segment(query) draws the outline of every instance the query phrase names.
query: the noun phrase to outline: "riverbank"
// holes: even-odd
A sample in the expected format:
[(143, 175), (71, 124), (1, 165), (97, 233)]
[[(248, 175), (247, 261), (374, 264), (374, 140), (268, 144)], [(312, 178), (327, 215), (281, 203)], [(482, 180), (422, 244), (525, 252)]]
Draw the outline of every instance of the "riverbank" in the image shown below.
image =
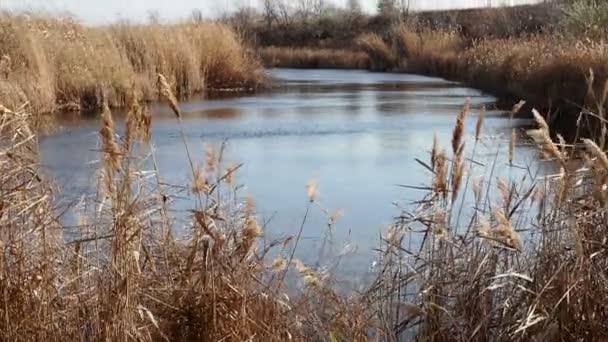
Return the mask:
[(104, 100), (112, 107), (125, 107), (132, 95), (151, 101), (158, 99), (157, 74), (161, 73), (165, 75), (177, 97), (182, 99), (207, 90), (233, 90), (252, 91), (264, 85), (266, 80), (259, 61), (237, 33), (226, 25), (212, 22), (194, 21), (171, 25), (154, 23), (143, 25), (121, 23), (103, 27), (87, 27), (69, 18), (60, 19), (33, 15), (14, 15), (3, 13), (0, 18), (0, 99), (4, 105), (14, 108), (26, 103), (31, 113), (49, 113), (61, 110), (79, 110), (100, 109)]
[[(550, 114), (550, 126), (569, 140), (575, 139), (578, 135), (596, 136), (601, 128), (600, 122), (591, 115), (580, 121), (581, 108), (586, 108), (600, 115), (606, 111), (605, 85), (608, 81), (607, 33), (603, 28), (600, 13), (608, 12), (608, 7), (581, 0), (568, 4), (547, 4), (511, 8), (421, 13), (408, 15), (395, 24), (350, 37), (350, 42), (320, 41), (325, 46), (319, 58), (327, 57), (330, 61), (315, 60), (309, 67), (332, 65), (340, 67), (366, 67), (350, 61), (332, 58), (331, 49), (326, 46), (334, 44), (338, 52), (349, 46), (354, 56), (358, 50), (369, 55), (368, 69), (378, 71), (395, 71), (435, 76), (457, 81), (488, 92), (516, 103), (523, 99), (528, 103), (527, 110), (535, 106)], [(272, 47), (273, 54), (272, 65), (291, 67), (297, 59), (299, 66), (307, 59), (297, 56), (300, 49), (291, 47)], [(309, 47), (305, 54), (314, 54)]]

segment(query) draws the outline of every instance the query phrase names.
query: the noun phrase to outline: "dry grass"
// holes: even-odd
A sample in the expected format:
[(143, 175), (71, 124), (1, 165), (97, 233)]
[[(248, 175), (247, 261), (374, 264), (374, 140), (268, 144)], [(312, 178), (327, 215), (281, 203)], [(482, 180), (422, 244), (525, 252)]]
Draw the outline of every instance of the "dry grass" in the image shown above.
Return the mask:
[(377, 71), (384, 71), (393, 69), (396, 65), (397, 59), (392, 49), (378, 34), (372, 33), (365, 33), (357, 38), (356, 43), (361, 49), (369, 55), (371, 69)]
[(366, 53), (356, 51), (337, 49), (323, 49), (301, 48), (279, 47), (267, 47), (260, 50), (261, 58), (265, 65), (271, 67), (306, 68), (345, 69), (368, 69), (369, 65), (369, 59)]
[[(604, 340), (608, 305), (606, 252), (607, 243), (603, 233), (606, 228), (606, 153), (591, 140), (584, 140), (588, 156), (586, 165), (571, 157), (575, 155), (558, 153), (559, 146), (546, 135), (548, 124), (539, 116), (539, 130), (545, 138), (537, 143), (540, 152), (555, 151), (551, 157), (562, 165), (562, 171), (554, 176), (538, 177), (530, 171), (528, 181), (510, 183), (500, 180), (496, 183), (490, 178), (476, 179), (471, 190), (475, 196), (473, 202), (448, 200), (445, 191), (452, 189), (452, 199), (464, 180), (457, 172), (462, 161), (458, 154), (465, 153), (455, 148), (451, 176), (447, 178), (446, 157), (434, 147), (428, 168), (433, 171), (430, 190), (416, 210), (404, 212), (385, 236), (380, 275), (372, 289), (384, 319), (392, 323), (399, 337), (426, 341), (457, 341)], [(497, 167), (475, 163), (475, 146), (466, 160), (467, 169)], [(473, 215), (463, 223), (458, 215), (446, 215), (468, 205)], [(461, 115), (454, 130), (454, 136), (460, 136)], [(499, 196), (489, 196), (495, 187)]]
[(104, 101), (112, 107), (126, 106), (130, 92), (141, 93), (146, 100), (156, 100), (157, 72), (165, 74), (177, 95), (183, 98), (204, 90), (231, 89), (251, 90), (260, 86), (265, 81), (258, 62), (236, 33), (225, 25), (213, 23), (187, 23), (175, 25), (140, 25), (118, 24), (110, 27), (98, 28), (85, 27), (68, 18), (60, 19), (47, 18), (39, 16), (1, 14), (0, 19), (0, 48), (1, 64), (0, 97), (5, 105), (16, 107), (26, 101), (29, 105), (29, 110), (34, 113), (45, 113), (65, 109), (88, 109), (101, 108)]
[[(397, 52), (402, 70), (410, 72), (434, 75), (464, 82), (473, 86), (502, 95), (517, 98), (524, 98), (530, 103), (545, 109), (558, 111), (556, 115), (552, 113), (555, 128), (566, 134), (568, 139), (574, 138), (577, 132), (571, 129), (575, 126), (581, 107), (597, 108), (606, 106), (605, 98), (601, 97), (590, 99), (588, 89), (589, 69), (594, 71), (591, 87), (601, 95), (608, 78), (608, 60), (606, 56), (607, 45), (603, 42), (545, 34), (516, 38), (468, 41), (456, 31), (418, 29), (409, 25), (402, 25), (396, 30)], [(588, 117), (590, 124), (579, 128), (587, 135), (599, 134), (597, 122)]]
[[(384, 236), (377, 265), (377, 279), (360, 294), (343, 295), (333, 287), (332, 276), (293, 257), (301, 234), (274, 242), (264, 239), (252, 200), (243, 201), (232, 179), (239, 166), (224, 164), (223, 148), (207, 147), (202, 161), (190, 160), (193, 184), (172, 188), (161, 181), (152, 157), (134, 154), (137, 145), (145, 146), (152, 128), (144, 101), (132, 96), (124, 136), (119, 136), (109, 108), (105, 107), (100, 134), (100, 189), (94, 202), (81, 206), (78, 227), (64, 227), (55, 207), (53, 188), (40, 172), (37, 160), (37, 142), (25, 111), (0, 108), (0, 204), (1, 245), (0, 264), (0, 339), (18, 341), (45, 340), (88, 340), (189, 341), (193, 340), (348, 341), (415, 339), (433, 341), (605, 340), (608, 303), (606, 188), (608, 157), (596, 142), (585, 140), (586, 166), (560, 150), (547, 134), (548, 125), (541, 114), (536, 116), (543, 139), (537, 146), (563, 166), (557, 175), (514, 183), (476, 178), (469, 189), (469, 179), (475, 168), (500, 166), (475, 163), (477, 142), (483, 141), (483, 114), (477, 121), (472, 152), (465, 148), (468, 104), (457, 117), (453, 135), (451, 157), (435, 143), (431, 152), (429, 190), (415, 211), (403, 212)], [(183, 236), (174, 233), (185, 229), (171, 215), (172, 198), (190, 196), (192, 205)], [(318, 204), (319, 184), (312, 181), (307, 188), (308, 197), (307, 212)], [(295, 277), (303, 286), (288, 295), (284, 280)], [(461, 220), (462, 207), (471, 205), (471, 220)], [(163, 95), (169, 102), (176, 97), (165, 87)], [(333, 226), (339, 214), (328, 214), (328, 224)], [(472, 203), (465, 199), (469, 191), (475, 195)], [(495, 187), (502, 196), (489, 196)]]

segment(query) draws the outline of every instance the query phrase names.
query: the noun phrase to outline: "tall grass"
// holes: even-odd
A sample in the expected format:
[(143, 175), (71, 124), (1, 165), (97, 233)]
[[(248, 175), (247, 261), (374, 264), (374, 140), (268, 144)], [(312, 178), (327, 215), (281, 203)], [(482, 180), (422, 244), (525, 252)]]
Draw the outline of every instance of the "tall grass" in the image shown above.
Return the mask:
[(105, 100), (111, 107), (126, 106), (129, 92), (141, 92), (146, 100), (154, 100), (156, 95), (156, 73), (161, 72), (167, 76), (179, 97), (183, 98), (205, 90), (237, 89), (248, 90), (257, 88), (265, 81), (259, 63), (237, 34), (225, 25), (209, 22), (168, 25), (154, 24), (144, 25), (118, 24), (107, 27), (86, 27), (69, 18), (57, 19), (38, 16), (2, 14), (0, 18), (0, 49), (2, 76), (0, 83), (0, 95), (3, 103), (15, 107), (25, 102), (29, 103), (29, 110), (34, 113), (45, 113), (63, 109), (87, 109), (100, 108)]
[[(464, 222), (453, 214), (467, 202), (457, 200), (458, 183), (463, 182), (460, 171), (464, 162), (468, 171), (479, 167), (474, 151), (463, 161), (461, 130), (463, 116), (459, 116), (454, 131), (454, 141), (450, 159), (446, 158), (446, 152), (434, 146), (431, 163), (422, 163), (429, 169), (432, 184), (417, 210), (403, 213), (385, 238), (382, 273), (373, 289), (382, 301), (386, 317), (395, 322), (396, 333), (422, 340), (441, 341), (460, 341), (599, 340), (607, 337), (601, 326), (606, 319), (608, 301), (605, 251), (605, 194), (606, 153), (590, 139), (569, 147), (551, 140), (548, 125), (541, 114), (534, 114), (539, 128), (529, 132), (542, 154), (558, 165), (558, 173), (540, 178), (528, 167), (528, 176), (519, 181), (492, 180), (492, 176), (475, 179), (472, 188), (471, 219)], [(585, 155), (586, 163), (576, 159), (572, 148)], [(498, 196), (489, 196), (494, 191)], [(497, 165), (482, 166), (493, 168)]]
[(397, 59), (393, 50), (378, 34), (372, 33), (365, 33), (357, 38), (356, 43), (360, 48), (362, 50), (368, 54), (370, 59), (370, 69), (377, 71), (384, 71), (389, 70), (395, 67)]
[[(577, 132), (575, 128), (582, 106), (597, 107), (597, 101), (588, 99), (588, 86), (589, 70), (594, 70), (591, 87), (601, 94), (608, 79), (608, 74), (605, 43), (600, 41), (543, 34), (519, 38), (468, 40), (458, 32), (453, 30), (431, 30), (402, 23), (394, 32), (395, 51), (400, 69), (404, 71), (438, 76), (462, 82), (505, 97), (522, 98), (538, 107), (557, 112), (552, 114), (553, 127), (568, 138), (572, 139)], [(597, 122), (591, 119), (591, 123), (579, 128), (591, 135), (597, 134)], [(373, 55), (383, 55), (386, 47), (379, 47)], [(604, 113), (607, 103), (601, 100)]]
[[(522, 180), (494, 180), (490, 171), (508, 157), (507, 167), (520, 167), (512, 152), (488, 166), (477, 161), (476, 146), (488, 139), (483, 135), (484, 115), (479, 116), (473, 138), (465, 128), (472, 111), (467, 104), (457, 116), (449, 152), (435, 142), (428, 161), (418, 161), (429, 173), (429, 185), (416, 210), (403, 212), (383, 236), (376, 268), (377, 278), (359, 293), (346, 295), (335, 288), (332, 275), (296, 259), (294, 252), (301, 235), (269, 242), (257, 217), (254, 202), (250, 199), (244, 201), (233, 178), (241, 166), (225, 165), (224, 146), (207, 148), (201, 159), (190, 152), (187, 139), (182, 135), (191, 168), (191, 184), (171, 187), (162, 181), (153, 156), (146, 153), (152, 125), (144, 100), (134, 95), (129, 98), (129, 110), (123, 135), (119, 134), (110, 109), (105, 102), (101, 123), (99, 189), (94, 202), (80, 204), (78, 226), (65, 226), (53, 203), (57, 203), (53, 189), (38, 166), (37, 142), (25, 110), (0, 107), (0, 226), (0, 292), (0, 335), (3, 340), (210, 340), (307, 340), (348, 341), (409, 339), (439, 341), (534, 340), (601, 340), (607, 337), (603, 326), (608, 318), (606, 218), (608, 158), (599, 144), (587, 139), (576, 145), (553, 142), (543, 115), (535, 113), (538, 128), (529, 132), (542, 154), (558, 167), (555, 175), (539, 176), (530, 165)], [(172, 217), (171, 204), (176, 196), (191, 198), (188, 223), (183, 227)], [(173, 106), (177, 120), (181, 120), (179, 106), (165, 75), (159, 75), (160, 95)], [(317, 183), (309, 184), (307, 212), (316, 206), (319, 194)], [(302, 287), (288, 293), (284, 280), (295, 278)], [(478, 168), (484, 169), (485, 178), (474, 177)], [(472, 216), (460, 216), (465, 206)], [(337, 217), (328, 215), (329, 227)]]

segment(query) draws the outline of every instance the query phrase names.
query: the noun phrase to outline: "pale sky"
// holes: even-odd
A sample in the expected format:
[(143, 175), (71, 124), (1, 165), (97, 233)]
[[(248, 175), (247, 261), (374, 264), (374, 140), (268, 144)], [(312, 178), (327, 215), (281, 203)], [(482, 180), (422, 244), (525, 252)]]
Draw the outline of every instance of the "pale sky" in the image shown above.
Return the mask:
[[(106, 24), (121, 19), (141, 20), (146, 18), (151, 11), (157, 11), (163, 20), (176, 20), (189, 16), (193, 9), (200, 9), (206, 17), (215, 17), (244, 5), (257, 6), (262, 0), (0, 0), (0, 8), (19, 11), (21, 10), (44, 11), (52, 14), (68, 12), (75, 15), (86, 23), (95, 24)], [(506, 4), (517, 4), (537, 2), (542, 0), (410, 0), (411, 9), (437, 9), (475, 7), (481, 7), (491, 4), (496, 6)], [(373, 11), (376, 6), (377, 0), (359, 0), (363, 8), (368, 11)], [(343, 6), (348, 0), (325, 0)]]

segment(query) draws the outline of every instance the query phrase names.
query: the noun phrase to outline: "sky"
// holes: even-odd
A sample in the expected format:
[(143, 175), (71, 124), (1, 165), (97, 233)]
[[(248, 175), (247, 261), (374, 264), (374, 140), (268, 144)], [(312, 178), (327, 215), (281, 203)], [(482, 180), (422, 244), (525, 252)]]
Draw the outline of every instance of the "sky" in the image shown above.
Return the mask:
[[(146, 19), (151, 11), (158, 12), (162, 20), (176, 20), (184, 18), (190, 15), (193, 9), (200, 9), (206, 17), (216, 17), (241, 6), (259, 6), (262, 0), (0, 0), (0, 8), (18, 11), (44, 11), (52, 14), (71, 13), (85, 22), (91, 24), (106, 24), (121, 19), (128, 19), (136, 21)], [(541, 0), (410, 0), (412, 9), (441, 9), (485, 6), (490, 3), (496, 5), (529, 3)], [(362, 7), (367, 11), (373, 11), (378, 0), (360, 0)], [(338, 5), (344, 5), (348, 0), (325, 0)]]

